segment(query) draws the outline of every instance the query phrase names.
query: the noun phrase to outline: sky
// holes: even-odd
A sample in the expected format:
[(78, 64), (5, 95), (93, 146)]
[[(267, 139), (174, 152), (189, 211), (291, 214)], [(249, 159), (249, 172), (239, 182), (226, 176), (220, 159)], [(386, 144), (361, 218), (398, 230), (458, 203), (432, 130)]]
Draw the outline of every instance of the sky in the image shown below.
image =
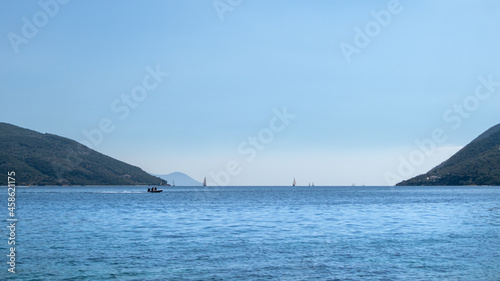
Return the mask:
[(290, 185), (295, 177), (298, 185), (390, 185), (425, 172), (447, 159), (485, 130), (499, 123), (500, 62), (500, 1), (362, 1), (265, 1), (261, 0), (169, 1), (26, 0), (0, 2), (0, 95), (2, 106), (0, 121), (46, 133), (50, 133), (76, 140), (100, 152), (155, 174), (183, 172), (201, 182), (205, 176), (209, 185)]

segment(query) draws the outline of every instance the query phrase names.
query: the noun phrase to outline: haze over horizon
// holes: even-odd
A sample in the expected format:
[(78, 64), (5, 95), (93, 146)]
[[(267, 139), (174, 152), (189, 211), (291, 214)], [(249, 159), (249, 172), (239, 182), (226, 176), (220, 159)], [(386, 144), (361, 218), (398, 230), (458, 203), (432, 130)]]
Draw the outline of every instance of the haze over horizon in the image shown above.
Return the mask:
[(447, 159), (484, 131), (500, 122), (497, 117), (500, 88), (499, 17), (500, 1), (455, 2), (411, 1), (302, 2), (296, 1), (154, 1), (142, 2), (41, 0), (37, 1), (3, 1), (0, 5), (0, 52), (2, 56), (0, 90), (3, 106), (0, 121), (42, 132), (55, 134), (79, 141), (98, 151), (156, 174), (182, 172), (201, 182), (206, 175), (209, 185), (291, 185), (294, 177), (299, 185), (390, 185), (425, 172)]

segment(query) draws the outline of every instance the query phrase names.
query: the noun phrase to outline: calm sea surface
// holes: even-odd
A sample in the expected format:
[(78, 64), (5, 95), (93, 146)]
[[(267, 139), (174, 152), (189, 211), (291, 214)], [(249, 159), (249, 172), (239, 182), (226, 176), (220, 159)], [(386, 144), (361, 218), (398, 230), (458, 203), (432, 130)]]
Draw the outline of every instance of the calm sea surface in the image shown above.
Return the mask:
[(16, 274), (7, 273), (8, 236), (7, 221), (7, 188), (1, 188), (0, 203), (4, 224), (0, 244), (0, 279), (7, 280), (500, 280), (500, 187), (226, 187), (222, 188), (164, 187), (164, 192), (156, 194), (146, 193), (144, 187), (18, 187), (17, 191)]

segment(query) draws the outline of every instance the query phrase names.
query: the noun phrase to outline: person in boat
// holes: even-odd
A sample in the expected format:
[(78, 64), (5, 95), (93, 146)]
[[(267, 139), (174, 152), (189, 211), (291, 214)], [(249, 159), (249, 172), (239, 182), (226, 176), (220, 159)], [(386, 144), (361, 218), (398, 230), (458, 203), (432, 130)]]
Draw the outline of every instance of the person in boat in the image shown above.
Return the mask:
[(148, 192), (150, 192), (150, 188), (148, 188)]
[(157, 191), (157, 187), (153, 188), (156, 190), (154, 191)]

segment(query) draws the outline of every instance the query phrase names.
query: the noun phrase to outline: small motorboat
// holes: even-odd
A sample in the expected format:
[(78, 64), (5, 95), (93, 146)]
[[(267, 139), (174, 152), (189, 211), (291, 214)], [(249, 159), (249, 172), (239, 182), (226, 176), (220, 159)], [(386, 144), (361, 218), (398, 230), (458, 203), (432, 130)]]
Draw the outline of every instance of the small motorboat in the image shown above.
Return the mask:
[(160, 189), (161, 190), (159, 190), (155, 188), (148, 188), (148, 192), (151, 193), (158, 193), (164, 191)]

